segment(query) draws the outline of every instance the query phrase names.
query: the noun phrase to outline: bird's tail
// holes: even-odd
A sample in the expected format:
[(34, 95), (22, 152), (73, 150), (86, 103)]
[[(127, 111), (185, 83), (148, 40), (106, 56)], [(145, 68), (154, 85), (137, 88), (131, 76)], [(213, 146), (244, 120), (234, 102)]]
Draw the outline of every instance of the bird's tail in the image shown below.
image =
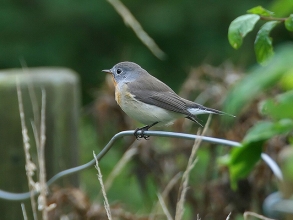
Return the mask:
[(235, 117), (234, 115), (221, 111), (211, 108), (206, 107), (202, 105), (192, 102), (188, 100), (183, 100), (185, 101), (187, 106), (187, 110), (193, 115), (206, 114), (212, 114), (225, 115), (233, 117)]

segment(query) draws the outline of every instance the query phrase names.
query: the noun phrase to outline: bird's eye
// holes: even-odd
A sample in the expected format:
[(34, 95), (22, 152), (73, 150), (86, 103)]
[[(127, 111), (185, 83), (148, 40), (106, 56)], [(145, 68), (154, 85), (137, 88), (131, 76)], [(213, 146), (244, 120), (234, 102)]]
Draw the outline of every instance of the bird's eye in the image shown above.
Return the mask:
[(116, 72), (117, 74), (121, 74), (122, 72), (122, 70), (121, 69), (117, 69)]

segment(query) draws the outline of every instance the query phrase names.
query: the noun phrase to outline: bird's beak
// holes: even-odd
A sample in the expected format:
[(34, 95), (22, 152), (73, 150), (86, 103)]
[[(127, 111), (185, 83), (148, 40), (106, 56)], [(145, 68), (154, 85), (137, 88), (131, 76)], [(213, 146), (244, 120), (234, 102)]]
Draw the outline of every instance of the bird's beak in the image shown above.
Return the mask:
[(112, 74), (110, 73), (112, 73), (111, 69), (106, 70), (108, 69), (104, 70), (101, 71), (103, 72)]

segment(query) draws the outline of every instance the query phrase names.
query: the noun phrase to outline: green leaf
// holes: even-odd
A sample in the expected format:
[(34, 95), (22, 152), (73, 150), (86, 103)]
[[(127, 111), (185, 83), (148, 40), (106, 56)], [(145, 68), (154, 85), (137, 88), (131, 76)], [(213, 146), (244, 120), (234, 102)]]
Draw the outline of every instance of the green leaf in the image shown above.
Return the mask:
[(277, 135), (283, 134), (288, 132), (293, 131), (293, 120), (289, 119), (283, 119), (281, 120), (276, 122), (266, 121), (262, 121), (253, 126), (247, 133), (244, 139), (244, 143), (247, 143), (261, 141), (265, 141)]
[(291, 15), (285, 20), (285, 26), (287, 30), (292, 31), (293, 31), (293, 14), (289, 14)]
[(251, 171), (259, 160), (261, 156), (262, 148), (264, 142), (262, 141), (258, 141), (260, 142), (254, 142), (244, 143), (241, 147), (233, 149), (230, 156), (230, 159), (228, 167), (229, 167), (230, 179), (232, 189), (236, 190), (237, 188), (237, 184), (238, 180), (246, 177)]
[(270, 17), (274, 15), (274, 12), (272, 12), (266, 9), (261, 6), (256, 6), (258, 7), (255, 7), (251, 9), (248, 10), (247, 13), (256, 14), (263, 16), (265, 16)]
[(275, 119), (278, 119), (289, 118), (293, 119), (293, 90), (290, 91), (279, 95), (274, 98), (268, 99), (260, 103), (260, 111), (263, 115), (267, 115)]
[(228, 37), (230, 45), (235, 49), (238, 49), (242, 45), (243, 39), (246, 35), (248, 33), (253, 30), (254, 27), (256, 23), (260, 18), (260, 16), (258, 15), (253, 14), (249, 14), (247, 15), (243, 15), (239, 17), (232, 21), (229, 27), (228, 33)]
[(281, 89), (286, 90), (286, 91), (289, 90), (293, 90), (293, 68), (291, 69), (289, 69), (280, 80), (280, 83), (279, 83), (281, 87)]
[(238, 148), (233, 149), (230, 155), (230, 159), (228, 163), (229, 170), (232, 189), (237, 189), (237, 181), (242, 178), (246, 177), (249, 174), (261, 157), (262, 147), (265, 141), (277, 135), (287, 133), (293, 131), (293, 120), (288, 119), (284, 119), (274, 123), (273, 122), (265, 121), (260, 122), (250, 129), (244, 139), (242, 146)]
[(273, 50), (272, 44), (272, 40), (269, 36), (270, 31), (275, 27), (275, 25), (279, 23), (278, 21), (272, 21), (265, 23), (260, 29), (257, 34), (256, 39), (254, 45), (256, 57), (258, 62), (262, 64), (263, 64), (270, 58), (271, 58), (274, 53)]

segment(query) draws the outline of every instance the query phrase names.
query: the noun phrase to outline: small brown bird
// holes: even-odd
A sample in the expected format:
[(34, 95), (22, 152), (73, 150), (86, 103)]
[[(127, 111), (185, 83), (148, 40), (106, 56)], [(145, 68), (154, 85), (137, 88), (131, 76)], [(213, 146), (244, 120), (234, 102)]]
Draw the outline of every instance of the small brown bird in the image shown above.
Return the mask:
[[(231, 115), (215, 109), (209, 108), (191, 101), (185, 99), (179, 96), (167, 85), (151, 75), (137, 64), (132, 62), (120, 62), (112, 68), (108, 70), (103, 70), (103, 72), (112, 74), (115, 90), (115, 100), (124, 112), (132, 118), (146, 125), (146, 126), (136, 129), (134, 135), (138, 138), (146, 138), (149, 136), (144, 135), (144, 131), (146, 131), (154, 125), (168, 125), (173, 123), (177, 118), (184, 117), (193, 121), (200, 125), (195, 116), (201, 114), (210, 114)], [(140, 135), (137, 131), (141, 131)]]

